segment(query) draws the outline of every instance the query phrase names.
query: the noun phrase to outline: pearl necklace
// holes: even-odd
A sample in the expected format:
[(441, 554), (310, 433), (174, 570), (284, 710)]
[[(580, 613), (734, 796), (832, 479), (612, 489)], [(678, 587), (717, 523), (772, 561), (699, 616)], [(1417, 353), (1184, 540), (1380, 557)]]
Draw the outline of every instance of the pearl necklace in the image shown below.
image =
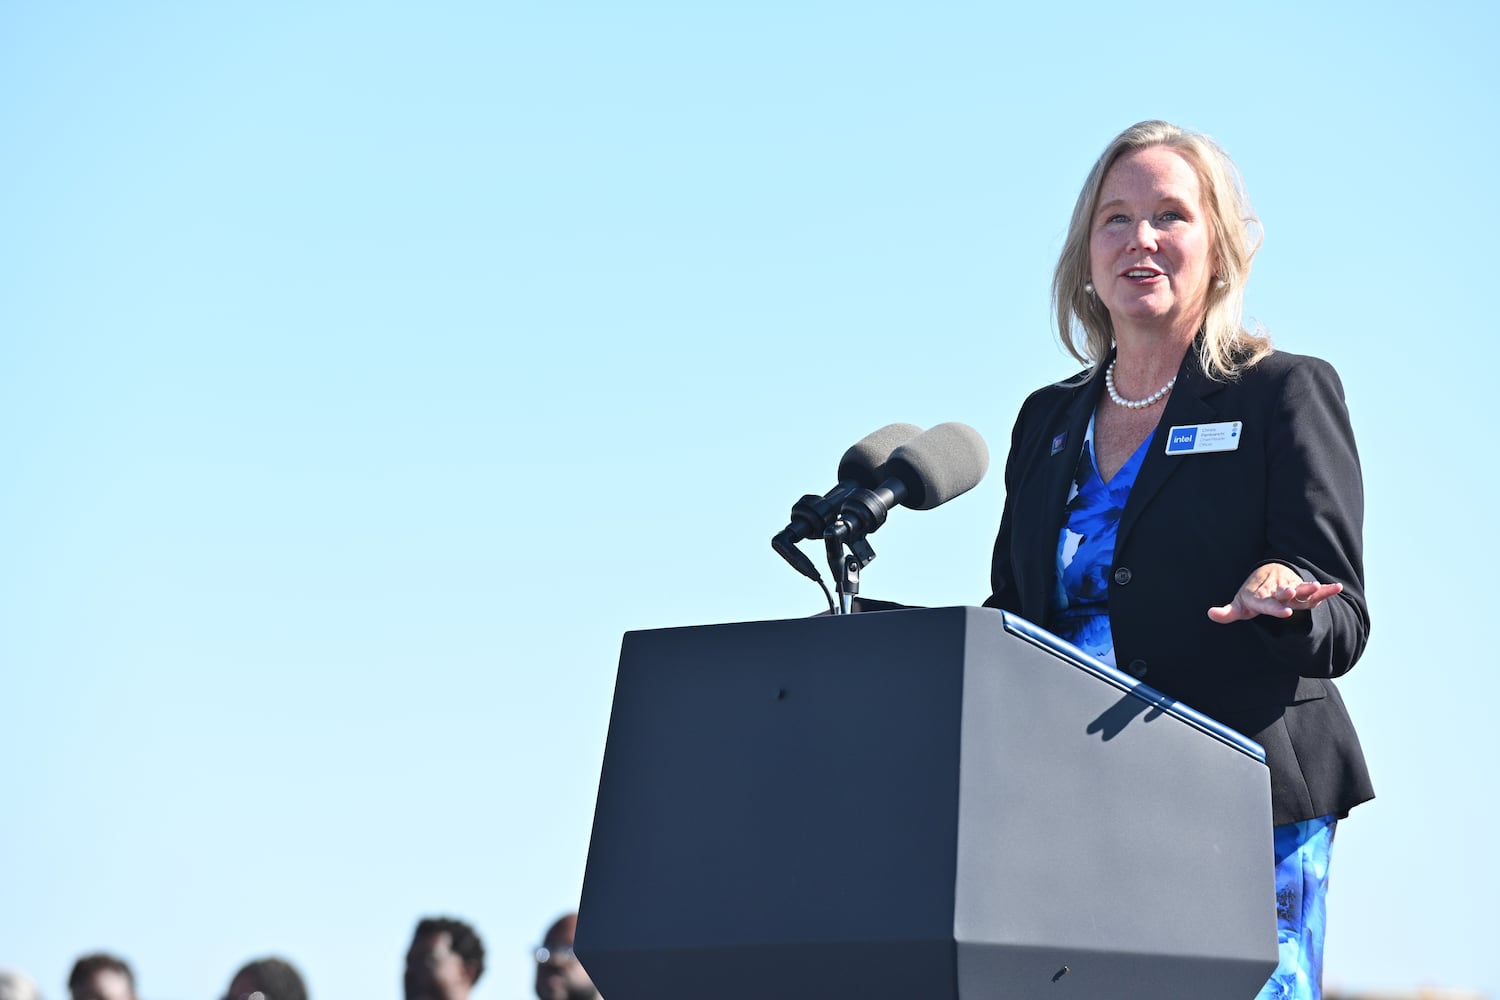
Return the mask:
[(1112, 359), (1105, 373), (1105, 384), (1109, 397), (1116, 405), (1131, 409), (1143, 409), (1156, 403), (1172, 390), (1176, 379), (1175, 375), (1160, 389), (1151, 395), (1141, 400), (1129, 400), (1120, 395), (1115, 386), (1113, 378), (1113, 373), (1117, 359)]

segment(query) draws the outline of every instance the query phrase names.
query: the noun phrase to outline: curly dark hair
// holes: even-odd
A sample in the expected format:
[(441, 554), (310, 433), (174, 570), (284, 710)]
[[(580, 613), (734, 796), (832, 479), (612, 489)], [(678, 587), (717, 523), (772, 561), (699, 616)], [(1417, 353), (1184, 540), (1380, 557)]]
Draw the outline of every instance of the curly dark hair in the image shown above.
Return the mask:
[(473, 927), (461, 920), (447, 917), (429, 917), (421, 919), (413, 934), (413, 940), (428, 934), (448, 932), (453, 950), (473, 971), (472, 983), (477, 984), (485, 968), (485, 951), (482, 941)]
[(254, 989), (264, 994), (268, 1000), (308, 1000), (308, 994), (304, 981), (295, 967), (288, 961), (275, 957), (267, 957), (249, 962), (234, 974), (231, 983), (245, 976), (252, 981)]
[(131, 994), (135, 992), (135, 979), (130, 967), (122, 958), (103, 952), (97, 952), (82, 956), (75, 962), (68, 980), (69, 993), (75, 993), (88, 987), (93, 976), (100, 972), (113, 971), (124, 975), (130, 986)]

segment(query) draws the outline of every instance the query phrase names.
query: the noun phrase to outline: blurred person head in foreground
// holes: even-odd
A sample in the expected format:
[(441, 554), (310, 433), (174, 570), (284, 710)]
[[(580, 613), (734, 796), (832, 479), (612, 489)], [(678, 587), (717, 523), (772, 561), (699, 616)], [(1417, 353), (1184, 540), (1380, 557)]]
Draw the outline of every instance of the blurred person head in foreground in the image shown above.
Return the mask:
[(535, 956), (537, 964), (535, 991), (539, 1000), (596, 1000), (601, 996), (572, 950), (576, 928), (577, 912), (570, 912), (557, 920), (546, 932), (542, 946), (537, 949)]
[(225, 1000), (307, 1000), (308, 994), (305, 984), (298, 970), (288, 961), (275, 957), (267, 957), (249, 962), (238, 970), (232, 978)]
[(119, 957), (107, 953), (99, 952), (82, 956), (75, 962), (67, 982), (72, 1000), (136, 1000), (134, 975), (129, 965)]
[(462, 1000), (467, 997), (484, 972), (485, 954), (483, 943), (474, 928), (460, 920), (444, 917), (429, 917), (421, 920), (416, 927), (407, 956), (404, 983), (406, 1000)]

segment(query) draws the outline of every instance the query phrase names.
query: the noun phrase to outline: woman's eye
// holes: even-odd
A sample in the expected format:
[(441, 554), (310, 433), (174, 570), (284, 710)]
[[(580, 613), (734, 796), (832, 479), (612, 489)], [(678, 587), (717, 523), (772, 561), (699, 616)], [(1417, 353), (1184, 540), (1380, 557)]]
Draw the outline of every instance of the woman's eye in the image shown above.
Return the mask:
[(1161, 221), (1180, 221), (1182, 218), (1181, 214), (1175, 211), (1168, 211), (1162, 213), (1160, 217)]
[(1123, 223), (1129, 221), (1126, 215), (1117, 213), (1109, 216), (1104, 220), (1106, 224)]

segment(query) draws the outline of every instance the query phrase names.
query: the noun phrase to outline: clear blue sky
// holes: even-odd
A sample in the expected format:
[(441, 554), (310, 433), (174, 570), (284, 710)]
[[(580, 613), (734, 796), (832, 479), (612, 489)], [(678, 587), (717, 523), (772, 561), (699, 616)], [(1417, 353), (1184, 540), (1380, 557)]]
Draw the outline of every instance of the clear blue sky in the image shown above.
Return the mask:
[[(0, 964), (26, 968), (55, 1000), (76, 954), (105, 947), (133, 960), (145, 1000), (217, 997), (241, 961), (276, 951), (306, 970), (316, 998), (397, 997), (404, 944), (419, 915), (452, 912), (477, 924), (493, 956), (475, 1000), (528, 996), (530, 946), (579, 892), (620, 635), (629, 629), (811, 614), (823, 599), (767, 548), (797, 495), (829, 486), (843, 447), (882, 423), (964, 420), (986, 435), (998, 466), (1024, 394), (1075, 369), (1049, 334), (1048, 278), (1073, 199), (1092, 158), (1125, 124), (1160, 116), (1213, 133), (1238, 160), (1267, 231), (1248, 306), (1285, 349), (1327, 357), (1343, 374), (1366, 468), (1372, 645), (1343, 685), (1381, 794), (1341, 826), (1333, 870), (1327, 980), (1347, 986), (1500, 988), (1492, 947), (1500, 879), (1492, 755), (1498, 653), (1476, 630), (1493, 616), (1492, 472), (1497, 14), (1472, 3), (1194, 6), (808, 3), (84, 3), (0, 4), (0, 553)], [(926, 606), (981, 602), (1003, 490), (997, 476), (939, 511), (893, 515), (865, 591)]]

